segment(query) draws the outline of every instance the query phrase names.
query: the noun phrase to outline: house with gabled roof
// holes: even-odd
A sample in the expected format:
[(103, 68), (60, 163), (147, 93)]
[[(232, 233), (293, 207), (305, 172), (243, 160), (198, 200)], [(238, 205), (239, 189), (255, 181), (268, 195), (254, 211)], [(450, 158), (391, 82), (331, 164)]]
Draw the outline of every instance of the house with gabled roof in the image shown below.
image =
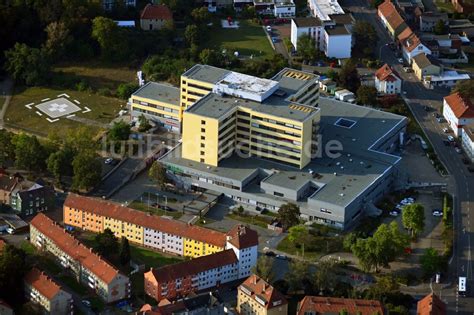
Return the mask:
[(399, 34), (407, 28), (407, 25), (395, 6), (390, 0), (386, 0), (381, 4), (378, 7), (377, 13), (382, 23), (387, 30), (390, 34), (393, 39), (396, 39)]
[(401, 82), (402, 84), (401, 78), (397, 72), (391, 67), (387, 64), (385, 64), (375, 72), (375, 87), (379, 93), (390, 94), (399, 94), (401, 91)]
[(400, 33), (397, 37), (401, 47), (402, 51), (402, 55), (409, 65), (412, 63), (412, 59), (419, 54), (423, 53), (427, 55), (431, 54), (431, 50), (427, 46), (423, 44), (421, 40), (411, 29), (412, 28), (407, 27), (404, 31)]
[(444, 97), (443, 104), (443, 115), (451, 129), (452, 129), (456, 137), (460, 135), (463, 126), (468, 125), (474, 123), (474, 105), (471, 99), (463, 96), (458, 92), (455, 92), (448, 96)]

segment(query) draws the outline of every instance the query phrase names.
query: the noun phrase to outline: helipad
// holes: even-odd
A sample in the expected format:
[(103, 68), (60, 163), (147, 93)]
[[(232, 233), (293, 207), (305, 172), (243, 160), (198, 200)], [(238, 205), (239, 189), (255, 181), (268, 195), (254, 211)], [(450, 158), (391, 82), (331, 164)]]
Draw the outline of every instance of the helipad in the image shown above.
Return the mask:
[(81, 108), (76, 105), (72, 102), (65, 98), (62, 97), (51, 100), (46, 101), (35, 106), (39, 109), (39, 110), (48, 116), (52, 118), (57, 118), (70, 115), (81, 110)]

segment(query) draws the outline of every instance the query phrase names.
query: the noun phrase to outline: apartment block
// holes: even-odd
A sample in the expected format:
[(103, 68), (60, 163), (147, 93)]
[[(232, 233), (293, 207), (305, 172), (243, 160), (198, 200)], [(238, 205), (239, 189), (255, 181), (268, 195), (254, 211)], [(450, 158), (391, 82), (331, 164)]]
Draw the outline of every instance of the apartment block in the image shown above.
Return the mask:
[(86, 197), (70, 193), (65, 201), (63, 209), (64, 215), (64, 223), (71, 226), (98, 233), (102, 232), (108, 228), (119, 238), (126, 237), (130, 242), (173, 254), (193, 258), (212, 254), (224, 250), (226, 241), (226, 234), (197, 226), (189, 225), (183, 222), (148, 214), (144, 212), (128, 208), (121, 205), (97, 198)]
[(141, 307), (138, 314), (143, 315), (173, 315), (177, 314), (196, 315), (221, 315), (228, 314), (227, 308), (223, 300), (217, 291), (213, 292), (205, 292), (201, 294), (195, 294), (176, 301), (161, 300), (158, 306), (151, 306), (150, 304), (146, 304)]
[(77, 281), (85, 285), (92, 290), (107, 303), (111, 303), (123, 299), (130, 297), (130, 283), (129, 278), (121, 273), (98, 255), (78, 241), (61, 227), (45, 215), (40, 213), (34, 217), (30, 224), (30, 242), (40, 250), (51, 253), (63, 267), (73, 273)]
[(288, 314), (288, 303), (284, 296), (281, 293), (255, 274), (254, 274), (249, 277), (238, 287), (237, 300), (237, 310), (239, 314), (244, 315), (284, 315)]
[(42, 271), (36, 268), (32, 268), (26, 275), (24, 279), (25, 285), (24, 287), (26, 299), (31, 301), (41, 306), (42, 309), (45, 314), (60, 315), (73, 314), (73, 302), (72, 295), (64, 290), (52, 279)]
[(196, 258), (195, 259), (157, 269), (152, 269), (148, 272), (144, 274), (145, 292), (151, 297), (158, 301), (166, 298), (171, 300), (186, 296), (191, 293), (206, 290), (217, 287), (222, 284), (244, 278), (249, 276), (252, 268), (256, 265), (258, 255), (257, 251), (258, 245), (258, 236), (256, 232), (244, 226), (239, 225), (233, 228), (226, 236), (226, 250), (209, 255)]

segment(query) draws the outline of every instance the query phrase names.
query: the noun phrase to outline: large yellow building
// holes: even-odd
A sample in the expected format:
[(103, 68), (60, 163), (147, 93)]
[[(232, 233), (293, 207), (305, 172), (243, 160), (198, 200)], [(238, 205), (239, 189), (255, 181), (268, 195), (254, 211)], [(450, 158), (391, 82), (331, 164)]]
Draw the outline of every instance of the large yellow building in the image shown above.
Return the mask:
[[(181, 95), (188, 93), (182, 100), (182, 106), (187, 107), (183, 113), (182, 130), (182, 157), (191, 160), (213, 166), (217, 166), (219, 162), (234, 153), (256, 156), (302, 168), (310, 162), (312, 154), (316, 151), (316, 135), (321, 113), (317, 107), (319, 96), (319, 88), (316, 76), (292, 69), (283, 69), (273, 80), (259, 78), (234, 72), (224, 72), (220, 69), (214, 71), (212, 67), (197, 65), (182, 78), (182, 84), (187, 84), (186, 88), (181, 87)], [(199, 99), (189, 98), (189, 81), (194, 87), (207, 85), (208, 88), (217, 77), (221, 79), (213, 85), (212, 93), (200, 94)]]

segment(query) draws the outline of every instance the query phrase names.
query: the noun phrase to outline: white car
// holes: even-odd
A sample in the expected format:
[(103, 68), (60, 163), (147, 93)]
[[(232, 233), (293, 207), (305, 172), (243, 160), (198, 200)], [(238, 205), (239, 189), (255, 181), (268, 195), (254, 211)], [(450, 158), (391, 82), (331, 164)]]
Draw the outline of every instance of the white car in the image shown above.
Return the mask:
[(454, 142), (454, 137), (450, 135), (447, 137), (447, 138), (449, 142)]
[(401, 210), (402, 210), (402, 208), (406, 205), (401, 204), (397, 204), (395, 208)]
[(449, 133), (449, 129), (447, 128), (443, 128), (443, 132), (445, 133)]
[(105, 164), (109, 164), (114, 160), (112, 158), (108, 158), (104, 161)]
[(397, 59), (400, 64), (403, 64), (404, 63), (404, 59), (403, 58), (399, 58)]
[(394, 211), (390, 211), (390, 216), (397, 217), (399, 214), (399, 212), (392, 210)]
[(443, 212), (440, 210), (433, 210), (432, 215), (436, 217), (441, 217), (443, 216)]
[(266, 26), (266, 30), (267, 32), (271, 32), (272, 30), (271, 26)]
[(462, 150), (458, 147), (456, 147), (454, 148), (456, 153), (461, 154), (462, 152)]

